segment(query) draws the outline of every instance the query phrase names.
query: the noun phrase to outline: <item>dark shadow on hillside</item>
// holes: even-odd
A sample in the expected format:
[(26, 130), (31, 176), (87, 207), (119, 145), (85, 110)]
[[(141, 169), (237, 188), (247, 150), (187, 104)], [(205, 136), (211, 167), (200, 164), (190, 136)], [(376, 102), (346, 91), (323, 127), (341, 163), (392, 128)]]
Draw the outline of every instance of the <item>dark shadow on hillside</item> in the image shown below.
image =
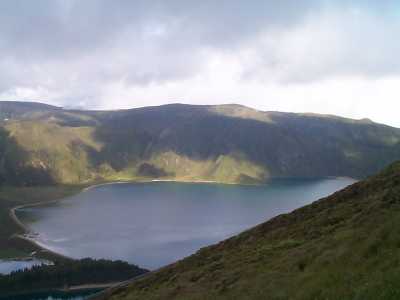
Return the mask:
[(169, 105), (166, 106), (120, 111), (111, 113), (101, 120), (101, 125), (96, 128), (95, 138), (105, 145), (98, 157), (100, 161), (107, 162), (116, 170), (122, 170), (127, 164), (148, 159), (154, 154), (170, 151), (199, 161), (216, 159), (221, 155), (228, 155), (239, 153), (246, 160), (265, 167), (275, 176), (298, 176), (302, 177), (327, 176), (344, 176), (361, 177), (373, 173), (393, 161), (400, 158), (400, 144), (387, 146), (381, 137), (397, 136), (400, 141), (400, 131), (376, 124), (356, 124), (343, 122), (339, 120), (307, 117), (293, 114), (277, 114), (271, 123), (250, 119), (234, 117), (213, 113), (201, 106)]
[(4, 128), (0, 127), (0, 185), (32, 186), (37, 185), (53, 185), (55, 182), (50, 173), (44, 167), (36, 167), (29, 163), (29, 153), (27, 152), (18, 145), (14, 138), (10, 136), (8, 132)]

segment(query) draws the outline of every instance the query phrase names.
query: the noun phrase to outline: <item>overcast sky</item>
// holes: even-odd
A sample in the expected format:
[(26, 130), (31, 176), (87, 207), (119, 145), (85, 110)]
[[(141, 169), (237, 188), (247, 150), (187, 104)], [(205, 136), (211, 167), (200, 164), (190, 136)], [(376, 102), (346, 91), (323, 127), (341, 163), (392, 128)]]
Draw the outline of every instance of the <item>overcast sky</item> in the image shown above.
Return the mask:
[(0, 2), (0, 100), (32, 100), (70, 107), (105, 109), (127, 108), (176, 102), (196, 104), (238, 103), (263, 110), (328, 113), (357, 118), (367, 117), (377, 121), (400, 127), (400, 1), (379, 0), (252, 0), (204, 0), (200, 1), (182, 0), (125, 0), (37, 0), (33, 1), (5, 0)]

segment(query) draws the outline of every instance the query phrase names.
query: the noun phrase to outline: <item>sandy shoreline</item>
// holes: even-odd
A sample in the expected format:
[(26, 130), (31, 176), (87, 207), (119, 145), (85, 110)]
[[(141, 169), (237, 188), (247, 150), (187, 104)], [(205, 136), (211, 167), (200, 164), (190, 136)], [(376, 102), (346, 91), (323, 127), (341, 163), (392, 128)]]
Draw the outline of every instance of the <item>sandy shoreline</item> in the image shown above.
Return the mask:
[[(39, 236), (39, 234), (35, 232), (21, 221), (17, 216), (16, 212), (17, 210), (31, 207), (35, 207), (43, 205), (51, 204), (60, 202), (70, 197), (71, 196), (47, 201), (41, 201), (34, 203), (19, 205), (10, 209), (9, 215), (16, 225), (23, 230), (23, 234), (15, 234), (11, 237), (21, 239), (28, 242), (40, 251), (42, 252), (46, 252), (56, 257), (69, 260), (74, 260), (74, 258), (64, 255), (44, 245), (39, 242), (34, 238), (29, 237), (29, 235), (35, 235)], [(90, 190), (97, 187), (105, 185), (127, 183), (134, 183), (129, 181), (117, 181), (115, 182), (108, 182), (104, 183), (96, 184), (83, 188), (74, 195), (76, 195)], [(20, 258), (25, 260), (26, 258)]]
[(65, 198), (58, 199), (47, 201), (42, 201), (30, 204), (19, 205), (10, 209), (9, 214), (10, 218), (23, 230), (24, 234), (15, 234), (11, 237), (21, 239), (30, 243), (41, 252), (45, 252), (50, 254), (56, 257), (69, 260), (74, 260), (74, 258), (66, 256), (51, 249), (43, 245), (34, 239), (29, 237), (29, 235), (39, 235), (22, 222), (20, 220), (17, 216), (16, 211), (23, 208), (34, 207), (47, 204), (56, 203), (65, 199)]

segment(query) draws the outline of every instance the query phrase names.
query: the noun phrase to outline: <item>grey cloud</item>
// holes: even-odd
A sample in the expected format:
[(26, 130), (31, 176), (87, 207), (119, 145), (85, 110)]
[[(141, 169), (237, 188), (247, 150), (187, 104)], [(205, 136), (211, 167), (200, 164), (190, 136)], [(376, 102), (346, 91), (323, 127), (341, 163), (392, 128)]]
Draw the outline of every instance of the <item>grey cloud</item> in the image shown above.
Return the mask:
[(25, 1), (19, 0), (0, 2), (0, 64), (4, 66), (0, 86), (4, 89), (8, 87), (46, 85), (47, 81), (60, 80), (63, 85), (66, 79), (76, 77), (73, 73), (78, 73), (82, 82), (108, 80), (126, 80), (132, 84), (142, 84), (177, 79), (192, 75), (200, 68), (204, 58), (201, 50), (205, 48), (225, 49), (230, 51), (239, 46), (244, 39), (248, 39), (270, 26), (286, 26), (300, 19), (306, 11), (313, 7), (313, 2), (304, 1), (300, 7), (292, 1), (255, 1), (251, 4), (247, 1), (122, 1), (88, 0), (84, 1), (50, 0)]
[(0, 2), (1, 50), (6, 51), (10, 49), (16, 50), (11, 55), (21, 55), (23, 59), (36, 58), (61, 58), (65, 56), (84, 53), (99, 47), (106, 47), (123, 32), (129, 31), (131, 39), (139, 38), (148, 25), (157, 24), (162, 24), (172, 31), (173, 42), (188, 46), (194, 45), (215, 46), (233, 43), (254, 34), (271, 26), (287, 26), (294, 22), (315, 6), (314, 1), (303, 1), (299, 4), (294, 1), (206, 1), (137, 1), (119, 0), (113, 1), (97, 0), (77, 1), (43, 0), (31, 1), (15, 0)]
[[(378, 16), (378, 21), (393, 9), (394, 1), (346, 1), (308, 0), (304, 1), (284, 0), (278, 1), (268, 0), (248, 1), (208, 0), (198, 1), (176, 0), (165, 1), (95, 0), (38, 0), (32, 1), (10, 0), (0, 2), (0, 94), (17, 87), (34, 88), (40, 87), (58, 92), (60, 98), (68, 99), (78, 97), (95, 99), (100, 96), (102, 86), (114, 82), (123, 82), (129, 85), (143, 85), (187, 79), (200, 73), (207, 62), (207, 52), (226, 52), (239, 57), (244, 48), (253, 47), (254, 59), (243, 63), (244, 77), (261, 78), (265, 80), (281, 79), (291, 81), (311, 80), (344, 73), (387, 74), (400, 73), (400, 66), (390, 62), (395, 54), (390, 48), (392, 43), (358, 59), (357, 54), (361, 47), (374, 46), (374, 41), (368, 40), (368, 35), (359, 39), (359, 45), (351, 46), (342, 44), (339, 53), (317, 52), (315, 58), (320, 60), (315, 64), (311, 64), (305, 59), (294, 59), (289, 56), (307, 53), (309, 45), (288, 44), (292, 47), (299, 47), (300, 52), (288, 51), (287, 46), (280, 38), (281, 34), (289, 39), (305, 21), (315, 19), (325, 11), (341, 12), (356, 8)], [(270, 38), (272, 45), (266, 45), (261, 42), (264, 37)], [(346, 24), (355, 28), (349, 38), (358, 35), (357, 26)], [(391, 38), (387, 32), (381, 43)], [(337, 42), (348, 43), (347, 38)], [(380, 32), (375, 32), (374, 37), (380, 36)], [(378, 56), (385, 54), (384, 60)], [(352, 62), (349, 57), (355, 55)], [(342, 27), (344, 34), (347, 29)], [(361, 30), (361, 35), (367, 33)]]

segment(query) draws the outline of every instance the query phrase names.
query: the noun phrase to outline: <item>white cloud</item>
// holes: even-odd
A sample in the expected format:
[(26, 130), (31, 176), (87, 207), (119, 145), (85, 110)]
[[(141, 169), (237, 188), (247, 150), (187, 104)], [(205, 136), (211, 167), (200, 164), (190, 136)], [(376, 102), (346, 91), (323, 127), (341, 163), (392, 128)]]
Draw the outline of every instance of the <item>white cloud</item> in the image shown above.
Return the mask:
[(209, 104), (240, 103), (263, 110), (271, 111), (304, 112), (316, 112), (326, 114), (335, 114), (358, 119), (367, 117), (377, 122), (386, 123), (400, 128), (398, 113), (400, 109), (399, 98), (400, 77), (396, 77), (381, 79), (369, 79), (358, 77), (334, 78), (327, 80), (310, 82), (305, 84), (292, 84), (288, 86), (277, 83), (265, 84), (259, 81), (245, 82), (236, 81), (236, 77), (224, 77), (216, 81), (216, 76), (210, 74), (209, 78), (204, 76), (187, 80), (154, 85), (130, 87), (121, 83), (113, 85), (104, 90), (104, 100), (98, 103), (98, 107), (112, 109), (116, 106), (124, 108), (179, 102), (193, 104)]
[(0, 7), (0, 69), (0, 100), (37, 100), (60, 105), (112, 109), (180, 102), (196, 104), (239, 103), (264, 110), (305, 111), (335, 114), (358, 118), (368, 117), (376, 121), (400, 126), (396, 113), (400, 79), (400, 42), (397, 37), (400, 20), (394, 9), (394, 1), (356, 1), (348, 2), (304, 1), (300, 3), (296, 1), (237, 1), (234, 8), (231, 1), (177, 1), (165, 2), (121, 1), (114, 5), (107, 1), (54, 1), (38, 0), (35, 5), (18, 0), (1, 2)]

